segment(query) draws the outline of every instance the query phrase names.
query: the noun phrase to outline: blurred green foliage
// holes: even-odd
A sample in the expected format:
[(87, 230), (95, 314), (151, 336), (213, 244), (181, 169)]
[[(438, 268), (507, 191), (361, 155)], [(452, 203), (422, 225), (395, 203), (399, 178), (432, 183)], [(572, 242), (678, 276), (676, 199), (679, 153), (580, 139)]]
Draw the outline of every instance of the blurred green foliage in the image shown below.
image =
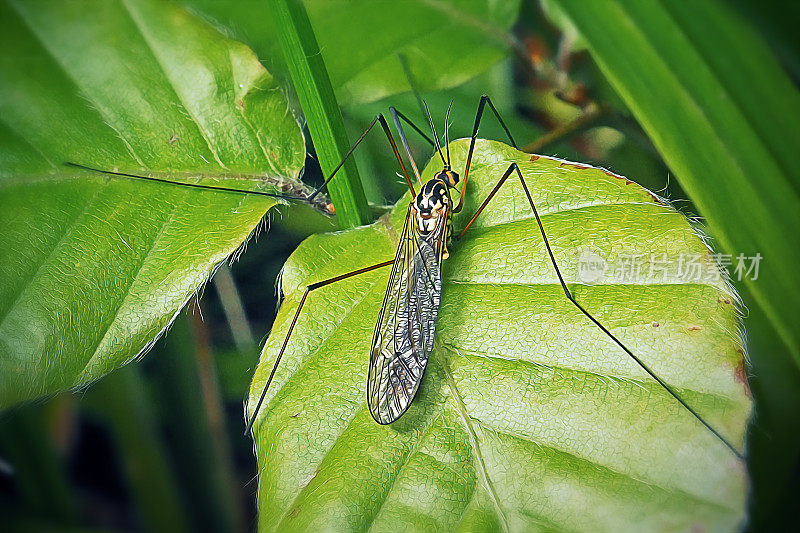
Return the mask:
[[(797, 182), (783, 161), (796, 150), (793, 124), (800, 60), (792, 7), (779, 2), (715, 2), (698, 7), (654, 1), (641, 8), (626, 2), (595, 4), (585, 12), (559, 0), (562, 18), (549, 20), (537, 2), (317, 2), (306, 5), (352, 141), (376, 114), (393, 104), (417, 120), (421, 117), (409, 83), (415, 84), (435, 111), (454, 101), (452, 137), (468, 136), (479, 95), (490, 93), (522, 146), (591, 112), (592, 121), (538, 148), (544, 153), (607, 167), (671, 198), (684, 212), (706, 217), (713, 244), (731, 253), (765, 251), (765, 278), (739, 288), (750, 311), (745, 321), (751, 360), (750, 383), (756, 405), (748, 438), (751, 487), (748, 528), (755, 532), (800, 526), (796, 502), (800, 471), (800, 373), (789, 347), (798, 285), (784, 273), (794, 268)], [(0, 211), (3, 228), (1, 364), (24, 353), (48, 355), (31, 322), (14, 321), (14, 294), (24, 286), (26, 268), (49, 251), (18, 243), (41, 243), (40, 234), (61, 227), (67, 218), (46, 216), (79, 208), (81, 199), (104, 189), (100, 216), (124, 234), (132, 227), (147, 233), (149, 224), (186, 197), (181, 209), (189, 217), (183, 249), (203, 263), (172, 301), (158, 307), (162, 317), (141, 339), (118, 351), (100, 375), (138, 352), (205, 277), (210, 267), (240, 243), (271, 204), (249, 200), (247, 214), (230, 208), (239, 201), (173, 191), (143, 192), (141, 185), (65, 174), (58, 164), (67, 157), (96, 166), (163, 173), (200, 171), (205, 178), (232, 179), (222, 168), (294, 178), (302, 149), (297, 131), (286, 127), (274, 147), (285, 155), (247, 165), (240, 156), (244, 146), (234, 138), (229, 157), (216, 162), (197, 126), (207, 115), (209, 132), (230, 132), (237, 101), (203, 75), (215, 65), (242, 65), (249, 81), (273, 72), (278, 81), (258, 86), (278, 104), (270, 109), (291, 124), (287, 109), (296, 105), (266, 2), (186, 0), (177, 4), (144, 1), (71, 3), (6, 1), (0, 3), (3, 49), (0, 65)], [(80, 395), (64, 393), (42, 403), (21, 405), (0, 414), (0, 510), (5, 530), (245, 530), (253, 528), (257, 471), (250, 439), (242, 437), (242, 402), (258, 356), (253, 345), (270, 329), (277, 305), (275, 283), (285, 259), (305, 235), (332, 229), (331, 222), (308, 208), (282, 208), (268, 213), (269, 232), (252, 241), (231, 270), (235, 289), (212, 282), (140, 365), (124, 367)], [(372, 133), (356, 157), (367, 199), (377, 206), (394, 202), (404, 190), (393, 158), (379, 132)], [(684, 123), (686, 107), (670, 93), (676, 87), (692, 97), (707, 89), (698, 68), (717, 72), (716, 86), (731, 92), (725, 102), (700, 102), (700, 118), (715, 127), (694, 128)], [(85, 337), (68, 311), (94, 304), (89, 292), (77, 292), (72, 302), (51, 313), (50, 346)], [(98, 244), (95, 229), (79, 239), (81, 257), (97, 261), (125, 250)], [(49, 366), (54, 375), (26, 397), (62, 389), (76, 382)], [(308, 134), (304, 181), (314, 184), (322, 179)], [(241, 303), (253, 339), (230, 333), (242, 319), (231, 311), (231, 301)], [(52, 296), (42, 292), (30, 301), (46, 306), (65, 291), (61, 285)], [(94, 276), (116, 288), (117, 273), (96, 268)], [(488, 121), (480, 136), (502, 140), (502, 131)], [(16, 388), (26, 378), (5, 371), (0, 380)], [(263, 65), (238, 61), (249, 53), (237, 40), (253, 50)], [(758, 158), (765, 155), (779, 162), (762, 171)], [(147, 157), (132, 161), (125, 141)], [(757, 222), (741, 214), (750, 204), (759, 215)], [(627, 50), (633, 36), (650, 47)], [(412, 138), (415, 153), (428, 154), (427, 146)], [(682, 29), (681, 43), (652, 44), (673, 37)], [(729, 169), (715, 177), (701, 166)], [(716, 43), (712, 31), (736, 37)], [(681, 82), (659, 84), (655, 73)], [(58, 264), (53, 279), (69, 279)], [(650, 8), (663, 16), (638, 18)], [(560, 32), (566, 20), (578, 33)], [(152, 210), (153, 193), (165, 208)], [(59, 200), (61, 193), (77, 200), (75, 205)], [(400, 57), (407, 58), (410, 75), (404, 73)], [(615, 34), (619, 41), (605, 41), (603, 32)], [(194, 99), (173, 92), (183, 86)], [(178, 124), (180, 142), (170, 143)], [(628, 72), (613, 66), (624, 59)], [(716, 153), (709, 142), (728, 149)], [(747, 136), (735, 133), (744, 122)]]

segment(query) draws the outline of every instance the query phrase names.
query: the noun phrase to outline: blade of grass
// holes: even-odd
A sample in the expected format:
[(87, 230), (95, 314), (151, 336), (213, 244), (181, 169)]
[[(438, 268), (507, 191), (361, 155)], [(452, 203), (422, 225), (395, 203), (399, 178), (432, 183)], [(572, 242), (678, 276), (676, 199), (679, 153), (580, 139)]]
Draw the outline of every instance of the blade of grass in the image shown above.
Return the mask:
[[(237, 502), (240, 489), (233, 469), (229, 443), (216, 383), (216, 370), (210, 360), (206, 339), (199, 338), (204, 334), (195, 327), (200, 314), (182, 313), (175, 321), (168, 336), (157, 346), (148, 362), (152, 365), (154, 392), (159, 400), (160, 416), (167, 430), (168, 446), (178, 481), (192, 510), (191, 525), (194, 530), (221, 531), (241, 531), (244, 520)], [(239, 436), (242, 432), (237, 428), (234, 435)]]
[(116, 445), (124, 462), (131, 489), (138, 504), (146, 530), (180, 532), (189, 530), (181, 500), (163, 443), (160, 437), (154, 412), (155, 408), (139, 366), (131, 364), (119, 369), (99, 382), (90, 391), (92, 406), (104, 415)]
[[(325, 65), (303, 4), (298, 0), (270, 0), (269, 2), (287, 65), (309, 128), (323, 173), (328, 176), (344, 157), (350, 147), (342, 118)], [(370, 219), (369, 210), (354, 161), (351, 157), (327, 187), (335, 207), (340, 228), (353, 227), (367, 223)]]
[(243, 303), (229, 266), (224, 264), (216, 273), (212, 281), (219, 297), (221, 305), (232, 334), (237, 350), (244, 352), (255, 350), (256, 342), (245, 312)]
[(793, 123), (800, 114), (800, 96), (762, 42), (746, 24), (717, 2), (680, 3), (609, 0), (588, 3), (576, 0), (553, 0), (583, 37), (600, 68), (628, 106), (707, 221), (712, 232), (735, 263), (738, 253), (753, 256), (759, 252), (763, 258), (757, 281), (746, 278), (745, 285), (771, 321), (796, 361), (800, 364), (800, 331), (793, 323), (800, 300), (800, 288), (796, 282), (796, 265), (800, 263), (800, 248), (789, 243), (800, 230), (800, 168), (793, 159), (800, 132)]
[[(51, 409), (55, 400), (44, 406), (38, 405), (25, 405), (5, 416), (0, 422), (0, 452), (13, 469), (13, 479), (20, 493), (22, 505), (14, 509), (14, 514), (20, 515), (26, 511), (40, 518), (51, 520), (64, 524), (75, 524), (78, 519), (77, 505), (64, 465), (59, 457), (46, 421), (46, 411)], [(4, 519), (11, 516), (4, 514)]]

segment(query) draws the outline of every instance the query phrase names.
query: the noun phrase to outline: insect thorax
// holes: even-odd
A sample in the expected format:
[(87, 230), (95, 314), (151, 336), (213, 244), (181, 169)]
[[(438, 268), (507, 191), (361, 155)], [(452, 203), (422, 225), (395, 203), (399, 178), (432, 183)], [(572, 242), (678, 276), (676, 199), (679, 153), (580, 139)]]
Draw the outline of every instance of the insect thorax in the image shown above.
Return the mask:
[(441, 259), (446, 259), (448, 255), (447, 246), (451, 232), (452, 220), (452, 204), (448, 184), (440, 178), (434, 177), (425, 183), (420, 191), (411, 203), (411, 214), (416, 230), (422, 238), (427, 238), (437, 232), (441, 224), (445, 224), (444, 247)]

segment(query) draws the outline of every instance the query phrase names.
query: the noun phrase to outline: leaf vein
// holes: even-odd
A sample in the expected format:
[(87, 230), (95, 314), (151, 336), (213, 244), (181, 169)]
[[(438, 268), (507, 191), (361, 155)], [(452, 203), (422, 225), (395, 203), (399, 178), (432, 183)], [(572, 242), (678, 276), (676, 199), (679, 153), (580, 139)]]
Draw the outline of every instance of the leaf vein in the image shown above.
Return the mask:
[(468, 413), (465, 405), (455, 382), (448, 362), (446, 358), (442, 358), (443, 371), (449, 388), (452, 392), (456, 407), (469, 436), (471, 445), (478, 467), (476, 470), (480, 473), (481, 479), (492, 501), (501, 524), (503, 531), (508, 532), (509, 528), (507, 519), (504, 513), (494, 486), (486, 467), (480, 448), (476, 433), (471, 423), (471, 417)]
[(222, 161), (216, 148), (212, 140), (213, 136), (211, 133), (199, 119), (198, 115), (187, 103), (183, 95), (177, 88), (160, 56), (156, 51), (156, 47), (142, 26), (142, 22), (139, 19), (133, 12), (129, 4), (129, 0), (123, 0), (121, 2), (139, 34), (147, 45), (152, 55), (165, 77), (172, 92), (188, 115), (208, 147), (210, 152), (220, 167), (227, 170), (227, 166)]

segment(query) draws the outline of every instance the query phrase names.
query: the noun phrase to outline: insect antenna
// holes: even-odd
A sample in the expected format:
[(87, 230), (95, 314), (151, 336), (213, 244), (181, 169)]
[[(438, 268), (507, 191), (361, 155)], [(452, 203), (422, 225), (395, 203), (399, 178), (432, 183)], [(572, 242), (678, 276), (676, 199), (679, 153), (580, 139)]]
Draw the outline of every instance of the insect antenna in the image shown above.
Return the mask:
[(451, 100), (448, 106), (446, 114), (445, 123), (445, 134), (444, 132), (445, 140), (446, 151), (447, 157), (446, 170), (450, 170), (451, 166), (451, 162), (449, 146), (449, 118), (453, 103), (453, 100)]
[[(426, 115), (426, 107), (420, 94), (419, 89), (412, 74), (405, 54), (399, 52), (398, 58), (418, 106), (422, 115)], [(397, 109), (398, 116), (403, 120), (432, 146), (435, 146), (435, 142), (431, 139), (407, 117)]]
[(401, 119), (423, 138), (427, 143), (434, 147), (435, 145), (434, 141), (412, 121), (404, 114), (398, 109), (394, 108), (397, 115)]
[(435, 147), (444, 165), (449, 169), (448, 163), (445, 159), (441, 149), (440, 141), (436, 132), (434, 123), (430, 112), (426, 102), (425, 103), (423, 99), (425, 110), (429, 123), (435, 143)]

